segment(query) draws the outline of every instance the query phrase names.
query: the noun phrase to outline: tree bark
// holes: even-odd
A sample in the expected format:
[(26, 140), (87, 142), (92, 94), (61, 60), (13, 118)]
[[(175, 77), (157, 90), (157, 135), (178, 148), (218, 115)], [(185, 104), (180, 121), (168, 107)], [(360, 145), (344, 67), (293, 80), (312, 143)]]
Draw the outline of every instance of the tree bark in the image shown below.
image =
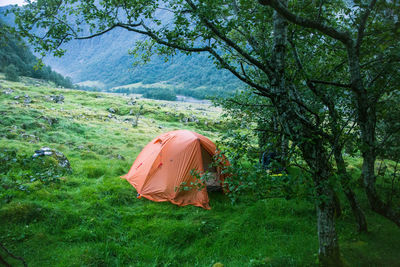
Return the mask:
[[(340, 257), (339, 247), (336, 232), (334, 220), (334, 214), (333, 197), (325, 202), (317, 205), (318, 230), (319, 246), (319, 261), (320, 265), (325, 266), (342, 266), (343, 264)], [(327, 191), (322, 195), (328, 196)]]
[(281, 160), (280, 160), (282, 168), (285, 171), (287, 171), (288, 161), (288, 155), (289, 145), (289, 141), (285, 135), (282, 135), (281, 138), (281, 149), (280, 154)]
[(337, 193), (335, 191), (333, 196), (334, 206), (334, 210), (335, 218), (337, 218), (341, 217), (342, 213), (342, 207), (340, 199)]
[[(272, 56), (272, 62), (274, 66), (274, 76), (271, 82), (274, 97), (271, 99), (278, 112), (281, 125), (285, 134), (298, 144), (305, 160), (313, 172), (313, 179), (316, 190), (316, 203), (319, 246), (319, 256), (320, 264), (324, 266), (342, 266), (337, 235), (335, 227), (335, 210), (334, 191), (329, 182), (332, 168), (327, 156), (322, 140), (314, 130), (307, 127), (304, 121), (304, 110), (293, 104), (288, 93), (290, 89), (285, 83), (285, 61), (287, 37), (287, 22), (274, 10), (274, 32), (274, 44)], [(288, 0), (280, 1), (286, 6)]]
[(400, 228), (400, 212), (395, 210), (389, 205), (383, 201), (382, 201), (377, 192), (375, 184), (376, 178), (374, 171), (375, 167), (375, 159), (374, 154), (373, 156), (371, 152), (367, 151), (363, 153), (364, 162), (363, 160), (362, 172), (365, 191), (370, 205), (372, 210), (377, 213), (383, 216), (392, 221)]
[(367, 232), (368, 230), (367, 223), (364, 212), (361, 208), (358, 203), (354, 192), (351, 188), (349, 184), (350, 179), (346, 169), (344, 160), (342, 156), (341, 149), (337, 148), (334, 152), (335, 159), (337, 166), (338, 172), (341, 177), (340, 181), (344, 192), (348, 200), (352, 210), (354, 216), (357, 222), (358, 226), (358, 232)]
[(304, 143), (300, 147), (304, 157), (311, 170), (313, 170), (313, 178), (316, 191), (317, 224), (318, 228), (319, 248), (319, 261), (321, 266), (342, 266), (343, 264), (341, 260), (337, 235), (335, 225), (335, 193), (329, 181), (331, 173), (331, 169), (325, 149), (324, 149), (322, 140), (318, 138), (314, 138), (311, 142)]
[(357, 50), (354, 43), (350, 43), (347, 48), (349, 67), (351, 78), (352, 87), (355, 94), (357, 106), (357, 121), (360, 127), (361, 137), (361, 151), (363, 159), (362, 172), (364, 186), (367, 197), (372, 210), (392, 221), (398, 226), (400, 227), (400, 212), (395, 210), (388, 204), (381, 200), (376, 190), (375, 162), (376, 160), (376, 111), (377, 99), (370, 94), (365, 88), (363, 83), (360, 69), (359, 58), (357, 54)]

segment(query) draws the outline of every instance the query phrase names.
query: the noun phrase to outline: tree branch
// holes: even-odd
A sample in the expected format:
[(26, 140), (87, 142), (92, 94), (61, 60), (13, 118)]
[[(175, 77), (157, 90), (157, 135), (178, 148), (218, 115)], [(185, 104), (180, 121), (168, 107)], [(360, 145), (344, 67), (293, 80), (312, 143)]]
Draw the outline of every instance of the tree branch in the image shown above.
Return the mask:
[(343, 32), (335, 28), (314, 20), (307, 19), (297, 15), (288, 10), (279, 0), (257, 0), (262, 5), (271, 7), (279, 13), (283, 17), (289, 21), (295, 24), (300, 26), (317, 30), (324, 34), (329, 36), (334, 39), (338, 40), (347, 46), (351, 41), (351, 35), (347, 32)]
[[(215, 25), (211, 22), (204, 16), (202, 14), (198, 13), (198, 15), (201, 21), (220, 39), (235, 50), (242, 56), (265, 73), (270, 78), (274, 75), (270, 66), (266, 66), (246, 52), (233, 41), (219, 31)], [(194, 11), (198, 10), (195, 4), (190, 0), (186, 0), (186, 1)]]
[(158, 43), (169, 47), (188, 52), (208, 52), (210, 48), (210, 47), (206, 46), (202, 47), (191, 47), (178, 44), (163, 40), (153, 32), (152, 31), (151, 29), (141, 22), (140, 26), (141, 25), (146, 31), (140, 30), (135, 28), (128, 24), (118, 24), (118, 26), (127, 29), (127, 30), (148, 36)]
[(330, 85), (338, 87), (349, 88), (351, 88), (351, 84), (345, 84), (334, 82), (327, 81), (315, 80), (310, 80), (310, 82), (320, 84)]
[(368, 18), (368, 17), (370, 14), (377, 1), (375, 0), (371, 0), (371, 1), (368, 7), (362, 16), (360, 24), (358, 28), (358, 34), (356, 42), (356, 52), (358, 56), (359, 54), (359, 52), (363, 37), (364, 37), (365, 29)]
[(120, 27), (126, 28), (127, 30), (143, 34), (148, 36), (154, 40), (158, 43), (163, 45), (181, 50), (189, 52), (208, 52), (220, 63), (222, 67), (230, 71), (234, 75), (242, 81), (261, 92), (263, 96), (272, 97), (268, 89), (252, 81), (248, 78), (239, 74), (236, 70), (223, 59), (215, 50), (208, 46), (196, 48), (184, 46), (169, 42), (164, 40), (159, 37), (154, 33), (146, 25), (142, 24), (146, 31), (139, 30), (134, 28), (127, 27), (122, 25)]
[(103, 31), (99, 32), (96, 33), (88, 36), (82, 36), (80, 37), (75, 35), (74, 38), (75, 39), (79, 40), (90, 39), (94, 37), (96, 37), (104, 34), (112, 30), (117, 27), (125, 27), (122, 25), (129, 25), (129, 27), (138, 27), (142, 25), (141, 22), (140, 23), (134, 24), (124, 24), (118, 23), (114, 24), (107, 29)]
[(210, 48), (209, 49), (209, 53), (213, 55), (216, 60), (220, 63), (222, 67), (228, 70), (238, 78), (242, 81), (249, 85), (260, 92), (261, 95), (271, 98), (273, 96), (272, 95), (267, 88), (253, 82), (246, 77), (244, 77), (241, 75), (231, 66), (214, 50)]
[(320, 3), (317, 17), (317, 21), (320, 21), (321, 16), (322, 12), (322, 7), (324, 3), (324, 1), (322, 0), (320, 0)]

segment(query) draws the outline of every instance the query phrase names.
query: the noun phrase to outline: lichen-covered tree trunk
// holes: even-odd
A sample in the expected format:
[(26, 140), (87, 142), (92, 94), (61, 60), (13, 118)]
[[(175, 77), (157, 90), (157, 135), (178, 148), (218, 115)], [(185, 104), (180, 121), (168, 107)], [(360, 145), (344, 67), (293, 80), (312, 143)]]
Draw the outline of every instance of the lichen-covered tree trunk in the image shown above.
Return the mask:
[(303, 156), (313, 173), (313, 178), (316, 194), (317, 225), (318, 229), (319, 249), (319, 261), (322, 266), (341, 266), (342, 264), (339, 249), (339, 245), (335, 225), (335, 199), (334, 201), (335, 193), (330, 183), (331, 167), (321, 139), (319, 138), (315, 138), (310, 142), (304, 143), (300, 146), (303, 154)]
[[(325, 203), (317, 204), (317, 217), (318, 221), (317, 225), (318, 227), (319, 249), (319, 261), (320, 265), (325, 266), (342, 266), (340, 255), (339, 248), (333, 215), (334, 215), (334, 206), (332, 205), (333, 201), (327, 199)], [(327, 197), (327, 191), (323, 195)]]
[[(363, 157), (363, 161), (362, 172), (364, 186), (367, 197), (372, 210), (377, 213), (383, 216), (392, 221), (400, 228), (400, 212), (392, 207), (388, 204), (381, 200), (378, 194), (376, 189), (376, 185), (375, 166), (376, 156), (372, 148), (368, 148), (362, 152)], [(364, 137), (363, 140), (364, 144), (367, 139), (372, 137)]]
[(287, 137), (284, 135), (281, 136), (280, 149), (280, 162), (283, 170), (285, 170), (287, 169), (288, 161), (289, 140), (288, 141)]
[(357, 121), (359, 125), (361, 134), (361, 149), (363, 160), (362, 173), (364, 186), (367, 197), (372, 210), (377, 213), (393, 221), (396, 225), (400, 227), (400, 212), (381, 200), (377, 192), (376, 187), (375, 165), (376, 157), (376, 112), (377, 98), (364, 87), (360, 69), (360, 63), (356, 48), (354, 44), (350, 43), (347, 50), (352, 87), (356, 98)]
[[(284, 132), (289, 136), (291, 140), (298, 144), (302, 152), (303, 156), (313, 173), (313, 179), (316, 190), (316, 202), (319, 248), (319, 257), (321, 265), (328, 266), (342, 266), (339, 250), (339, 246), (335, 226), (335, 210), (334, 191), (329, 181), (332, 169), (322, 140), (316, 132), (306, 126), (303, 120), (306, 114), (300, 114), (305, 111), (292, 103), (289, 92), (289, 87), (285, 85), (285, 58), (287, 38), (287, 22), (276, 12), (274, 12), (274, 44), (272, 57), (272, 61), (275, 71), (274, 76), (271, 82), (274, 96), (271, 100), (276, 108), (279, 115), (279, 119)], [(288, 1), (282, 1), (285, 5)]]
[(344, 192), (348, 200), (358, 225), (358, 232), (367, 232), (367, 224), (365, 216), (363, 211), (359, 205), (354, 192), (350, 186), (350, 176), (347, 172), (345, 162), (342, 154), (343, 146), (340, 141), (341, 128), (339, 124), (339, 116), (337, 110), (333, 101), (329, 98), (325, 98), (324, 100), (328, 107), (331, 119), (330, 123), (331, 131), (337, 135), (330, 141), (333, 151), (337, 167), (338, 174), (340, 175), (340, 182)]
[(362, 209), (359, 205), (354, 192), (351, 188), (349, 183), (350, 177), (346, 170), (345, 163), (340, 148), (335, 148), (334, 154), (338, 172), (341, 177), (340, 181), (344, 192), (348, 200), (355, 218), (357, 222), (358, 226), (358, 232), (367, 232), (368, 230), (366, 218), (364, 213)]

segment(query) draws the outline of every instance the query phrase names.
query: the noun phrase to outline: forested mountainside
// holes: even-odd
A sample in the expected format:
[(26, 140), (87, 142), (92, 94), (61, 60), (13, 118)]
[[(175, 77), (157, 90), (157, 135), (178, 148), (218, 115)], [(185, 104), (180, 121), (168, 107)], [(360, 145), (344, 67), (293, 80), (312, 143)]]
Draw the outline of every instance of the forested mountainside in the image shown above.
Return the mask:
[[(236, 90), (243, 87), (242, 83), (226, 70), (218, 70), (206, 54), (194, 54), (190, 56), (178, 54), (166, 62), (160, 56), (154, 56), (150, 62), (145, 65), (133, 66), (134, 58), (129, 52), (141, 37), (123, 29), (119, 29), (89, 40), (74, 40), (64, 46), (67, 51), (62, 58), (46, 56), (42, 61), (67, 77), (71, 77), (74, 83), (78, 83), (82, 85), (93, 86), (103, 90), (112, 91), (113, 87), (130, 84), (140, 83), (152, 86), (123, 89), (124, 92), (136, 92), (145, 90), (150, 87), (157, 89), (161, 88), (160, 83), (169, 85), (177, 93), (202, 98), (208, 95), (219, 95)], [(13, 24), (12, 14), (3, 19), (9, 24)], [(4, 10), (8, 7), (4, 7), (0, 9)]]
[(17, 80), (19, 75), (52, 81), (57, 85), (63, 87), (72, 88), (73, 86), (71, 79), (63, 77), (62, 75), (54, 71), (48, 66), (44, 66), (41, 68), (35, 68), (35, 66), (38, 62), (38, 60), (26, 45), (14, 35), (10, 33), (6, 30), (4, 22), (0, 21), (0, 72), (5, 72), (8, 77), (13, 80)]

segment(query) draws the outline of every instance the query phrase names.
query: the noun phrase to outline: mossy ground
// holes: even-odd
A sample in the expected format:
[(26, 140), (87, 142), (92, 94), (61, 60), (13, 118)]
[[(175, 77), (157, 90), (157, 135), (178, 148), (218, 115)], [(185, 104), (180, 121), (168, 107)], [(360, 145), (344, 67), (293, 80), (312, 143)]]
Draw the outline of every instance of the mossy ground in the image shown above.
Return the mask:
[[(210, 194), (212, 209), (208, 211), (192, 206), (180, 207), (167, 203), (156, 203), (143, 199), (136, 199), (136, 193), (133, 187), (119, 176), (125, 174), (142, 148), (159, 133), (176, 129), (191, 129), (214, 139), (223, 128), (218, 123), (220, 110), (203, 105), (139, 99), (134, 107), (127, 104), (129, 98), (120, 95), (57, 89), (46, 83), (23, 78), (19, 83), (4, 81), (0, 76), (0, 148), (16, 151), (18, 159), (14, 167), (0, 176), (2, 180), (0, 214), (0, 241), (13, 253), (24, 258), (30, 266), (211, 266), (218, 261), (227, 266), (305, 266), (316, 265), (318, 245), (317, 241), (315, 212), (313, 204), (304, 200), (290, 200), (280, 199), (254, 200), (250, 196), (233, 205), (225, 195)], [(400, 266), (400, 230), (393, 224), (371, 212), (367, 212), (370, 232), (366, 234), (358, 234), (349, 208), (345, 206), (344, 213), (337, 223), (343, 260), (350, 266)], [(70, 159), (73, 172), (48, 183), (31, 179), (36, 174), (23, 167), (35, 150), (47, 145), (62, 152)], [(45, 95), (63, 94), (66, 100), (63, 104), (46, 101)], [(143, 104), (143, 113), (136, 128), (124, 120), (133, 118)], [(180, 119), (195, 115), (199, 122), (182, 123)], [(12, 264), (18, 266), (19, 262), (0, 251), (0, 255)], [(34, 101), (29, 104), (24, 104), (25, 93)], [(111, 106), (117, 111), (110, 119), (108, 110)], [(7, 95), (1, 92), (9, 87), (15, 92)], [(17, 95), (22, 96), (17, 100), (13, 99)], [(129, 115), (131, 108), (134, 115)]]

